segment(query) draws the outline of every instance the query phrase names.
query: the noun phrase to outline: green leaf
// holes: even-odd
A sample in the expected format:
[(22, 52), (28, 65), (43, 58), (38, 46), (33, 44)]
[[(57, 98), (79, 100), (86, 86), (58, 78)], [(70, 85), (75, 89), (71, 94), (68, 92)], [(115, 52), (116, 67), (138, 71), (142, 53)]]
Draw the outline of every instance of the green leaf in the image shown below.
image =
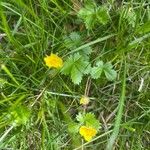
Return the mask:
[(99, 61), (96, 63), (96, 67), (93, 67), (91, 70), (91, 76), (93, 79), (97, 79), (100, 78), (101, 75), (103, 70), (103, 64), (104, 66), (103, 61)]
[(69, 132), (74, 134), (79, 132), (79, 130), (80, 124), (73, 122), (74, 123), (70, 123), (68, 126), (68, 130)]
[(87, 125), (85, 126), (96, 128), (94, 129), (99, 130), (101, 126), (100, 127), (100, 123), (99, 120), (96, 119), (94, 114), (93, 113), (89, 113), (83, 114), (79, 113), (76, 117), (76, 118), (79, 123), (79, 125)]
[(95, 128), (97, 130), (99, 130), (100, 126), (100, 122), (96, 119), (94, 114), (92, 113), (87, 113), (84, 118), (84, 119), (86, 126), (89, 126)]
[(89, 4), (85, 5), (85, 7), (80, 9), (80, 11), (78, 13), (78, 17), (82, 19), (83, 20), (84, 20), (85, 25), (87, 29), (89, 29), (93, 28), (94, 25), (96, 20), (95, 17), (96, 17), (95, 6), (92, 4)]
[(90, 3), (86, 4), (85, 5), (83, 8), (82, 7), (78, 13), (78, 17), (82, 19), (84, 22), (87, 29), (91, 29), (98, 23), (100, 23), (104, 25), (107, 23), (110, 17), (109, 16), (108, 9), (104, 6), (97, 7), (95, 3), (91, 3), (89, 4)]
[[(65, 46), (70, 49), (70, 50), (75, 49), (79, 47), (84, 44), (82, 40), (82, 38), (80, 34), (76, 32), (72, 32), (69, 36), (65, 36), (64, 39)], [(89, 58), (88, 55), (91, 54), (92, 50), (90, 46), (86, 46), (88, 47), (83, 48), (83, 50), (81, 50), (80, 49), (79, 54), (83, 56), (87, 59)]]
[(104, 25), (108, 23), (106, 22), (108, 22), (110, 17), (108, 11), (109, 10), (105, 7), (99, 7), (97, 11), (97, 18), (99, 22), (100, 23)]
[(76, 116), (77, 121), (81, 124), (85, 123), (84, 122), (84, 115), (80, 113)]
[(78, 69), (76, 65), (75, 64), (72, 68), (71, 73), (71, 78), (74, 83), (75, 84), (79, 84), (81, 82), (83, 74), (83, 72), (82, 72)]
[(82, 49), (84, 50), (79, 51), (79, 54), (83, 56), (85, 59), (89, 59), (89, 56), (87, 55), (91, 54), (92, 50), (93, 49), (89, 46), (86, 47)]
[(91, 64), (86, 60), (85, 61), (84, 57), (82, 57), (79, 53), (75, 53), (77, 54), (72, 55), (68, 58), (64, 64), (63, 68), (61, 69), (61, 73), (65, 75), (70, 75), (71, 78), (74, 84), (79, 84), (81, 81), (84, 74), (87, 74), (88, 70), (89, 72), (89, 67), (87, 67)]
[(72, 32), (69, 36), (65, 36), (64, 38), (65, 46), (70, 49), (74, 49), (81, 45), (81, 36), (76, 32)]
[(29, 118), (30, 114), (30, 112), (28, 108), (24, 106), (16, 106), (10, 113), (10, 118), (14, 126), (15, 125), (21, 125), (21, 124), (25, 125)]
[[(69, 75), (71, 72), (71, 70), (74, 64), (74, 57), (72, 54), (65, 62), (61, 70), (61, 73), (65, 75)], [(75, 59), (77, 59), (76, 57)]]
[(111, 81), (115, 80), (117, 76), (117, 73), (113, 68), (112, 64), (109, 62), (105, 64), (104, 67), (104, 72), (107, 79)]

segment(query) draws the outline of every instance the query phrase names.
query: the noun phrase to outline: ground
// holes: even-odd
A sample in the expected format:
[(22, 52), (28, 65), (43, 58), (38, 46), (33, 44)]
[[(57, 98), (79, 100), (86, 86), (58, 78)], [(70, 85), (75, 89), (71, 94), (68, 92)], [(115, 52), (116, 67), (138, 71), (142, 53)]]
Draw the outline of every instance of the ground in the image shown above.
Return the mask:
[(0, 3), (0, 149), (5, 150), (9, 149), (16, 150), (110, 150), (148, 150), (150, 146), (150, 2), (145, 0), (58, 0), (1, 0)]

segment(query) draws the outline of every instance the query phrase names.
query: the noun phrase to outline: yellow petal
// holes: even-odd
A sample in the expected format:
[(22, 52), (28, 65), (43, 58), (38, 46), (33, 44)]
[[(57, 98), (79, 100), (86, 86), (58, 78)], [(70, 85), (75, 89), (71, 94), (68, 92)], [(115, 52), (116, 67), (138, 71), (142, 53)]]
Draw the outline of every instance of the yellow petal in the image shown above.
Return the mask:
[(82, 136), (83, 136), (86, 141), (91, 141), (91, 140), (97, 133), (97, 132), (95, 128), (85, 126), (81, 126), (79, 130), (79, 132), (81, 135)]
[(63, 66), (63, 62), (62, 58), (61, 58), (55, 54), (51, 54), (50, 56), (46, 56), (44, 59), (45, 62), (47, 66), (51, 68), (52, 67), (57, 68), (61, 68)]

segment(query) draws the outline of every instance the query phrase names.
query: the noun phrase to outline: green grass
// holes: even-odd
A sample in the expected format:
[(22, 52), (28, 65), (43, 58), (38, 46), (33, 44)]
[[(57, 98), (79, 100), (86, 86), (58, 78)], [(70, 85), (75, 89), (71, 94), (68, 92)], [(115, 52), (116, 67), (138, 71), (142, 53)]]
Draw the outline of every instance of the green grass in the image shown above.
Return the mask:
[[(150, 2), (143, 0), (111, 0), (101, 1), (95, 0), (97, 7), (105, 5), (110, 17), (106, 19), (107, 23), (97, 19), (95, 15), (82, 18), (78, 15), (79, 10), (85, 6), (86, 1), (77, 0), (2, 0), (0, 2), (0, 149), (26, 150), (30, 149), (41, 150), (79, 150), (77, 149), (92, 150), (107, 149), (124, 150), (128, 149), (133, 150), (148, 150), (150, 146)], [(89, 55), (89, 62), (93, 67), (98, 59), (105, 63), (110, 62), (117, 73), (116, 79), (112, 81), (107, 80), (103, 72), (99, 79), (92, 79), (89, 74), (83, 76), (82, 82), (78, 85), (75, 85), (68, 76), (63, 75), (59, 70), (53, 69), (49, 69), (45, 64), (44, 57), (52, 53), (57, 54), (63, 58), (64, 63), (68, 57), (80, 52), (90, 46), (93, 52)], [(100, 132), (89, 142), (85, 142), (81, 137), (79, 133), (75, 135), (68, 131), (68, 127), (72, 122), (76, 122), (76, 115), (85, 109), (79, 104), (80, 98), (87, 92), (90, 99), (90, 104), (86, 107), (86, 112), (93, 112), (101, 124)], [(70, 49), (63, 39), (67, 36), (74, 32), (80, 34), (82, 38), (82, 43)], [(87, 29), (87, 23), (90, 28)], [(91, 23), (90, 17), (93, 19)]]

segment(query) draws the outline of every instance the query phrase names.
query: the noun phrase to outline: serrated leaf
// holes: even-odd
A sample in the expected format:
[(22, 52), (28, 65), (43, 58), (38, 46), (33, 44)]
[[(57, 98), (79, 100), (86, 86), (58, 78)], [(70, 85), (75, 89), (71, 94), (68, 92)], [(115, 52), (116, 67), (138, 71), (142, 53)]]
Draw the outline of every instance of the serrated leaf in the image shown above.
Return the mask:
[(87, 4), (87, 5), (84, 6), (86, 7), (81, 8), (79, 12), (78, 13), (78, 17), (82, 19), (83, 20), (84, 20), (85, 25), (87, 29), (89, 29), (93, 28), (94, 25), (96, 20), (95, 17), (96, 17), (95, 6), (91, 4)]
[(68, 58), (64, 64), (64, 65), (61, 70), (61, 73), (65, 75), (70, 75), (71, 78), (74, 84), (79, 84), (81, 82), (83, 75), (87, 73), (87, 71), (90, 71), (88, 70), (87, 69), (87, 68), (90, 63), (86, 60), (78, 53), (77, 53), (73, 55)]
[(81, 82), (83, 74), (78, 68), (74, 65), (71, 70), (71, 78), (74, 83), (75, 84), (79, 84)]
[(74, 123), (70, 123), (68, 126), (68, 130), (69, 132), (74, 134), (77, 133), (78, 133), (80, 125), (80, 124), (73, 122)]
[(89, 126), (95, 128), (97, 130), (99, 130), (100, 126), (100, 122), (96, 119), (94, 114), (92, 113), (87, 113), (84, 118), (84, 119), (86, 126)]
[(61, 73), (65, 75), (69, 75), (71, 71), (72, 67), (74, 64), (73, 58), (74, 60), (73, 56), (70, 56), (65, 62), (61, 70)]
[(80, 112), (76, 117), (77, 121), (81, 124), (85, 123), (84, 122), (84, 114), (83, 116)]
[(78, 17), (82, 19), (84, 22), (87, 29), (91, 29), (96, 25), (94, 24), (100, 23), (104, 25), (108, 22), (109, 18), (108, 8), (107, 10), (107, 8), (103, 6), (99, 7), (97, 7), (95, 3), (92, 3), (88, 4), (84, 4), (86, 5), (82, 8), (80, 10), (78, 13)]
[[(81, 46), (82, 44), (83, 46), (83, 43), (82, 38), (80, 34), (76, 32), (72, 32), (69, 36), (65, 36), (64, 38), (65, 46), (70, 49), (70, 50), (75, 49)], [(83, 48), (83, 50), (81, 50), (80, 49), (79, 54), (83, 56), (87, 59), (89, 58), (88, 55), (91, 54), (92, 50), (90, 46), (86, 46), (88, 47)]]
[(93, 79), (97, 79), (100, 78), (101, 75), (103, 70), (103, 64), (104, 66), (103, 61), (99, 61), (96, 63), (96, 67), (93, 67), (91, 70), (91, 76)]
[(89, 74), (90, 73), (92, 68), (91, 69), (91, 64), (87, 64), (87, 67), (85, 69), (84, 74)]
[(76, 32), (72, 32), (69, 36), (65, 36), (64, 38), (65, 46), (70, 49), (74, 49), (81, 45), (81, 36)]
[(108, 20), (109, 20), (109, 16), (108, 9), (105, 7), (99, 7), (97, 11), (97, 15), (96, 13), (97, 17), (97, 18), (99, 22), (100, 23), (104, 25), (107, 24)]
[(104, 72), (107, 79), (111, 81), (115, 80), (117, 76), (117, 73), (113, 68), (112, 64), (109, 62), (105, 64), (104, 67)]
[[(79, 52), (84, 58), (85, 56), (85, 59), (89, 59), (88, 58), (87, 56), (90, 54), (91, 54), (92, 50), (93, 49), (89, 46), (86, 47), (82, 50)], [(86, 57), (87, 57), (87, 58), (86, 58)]]

